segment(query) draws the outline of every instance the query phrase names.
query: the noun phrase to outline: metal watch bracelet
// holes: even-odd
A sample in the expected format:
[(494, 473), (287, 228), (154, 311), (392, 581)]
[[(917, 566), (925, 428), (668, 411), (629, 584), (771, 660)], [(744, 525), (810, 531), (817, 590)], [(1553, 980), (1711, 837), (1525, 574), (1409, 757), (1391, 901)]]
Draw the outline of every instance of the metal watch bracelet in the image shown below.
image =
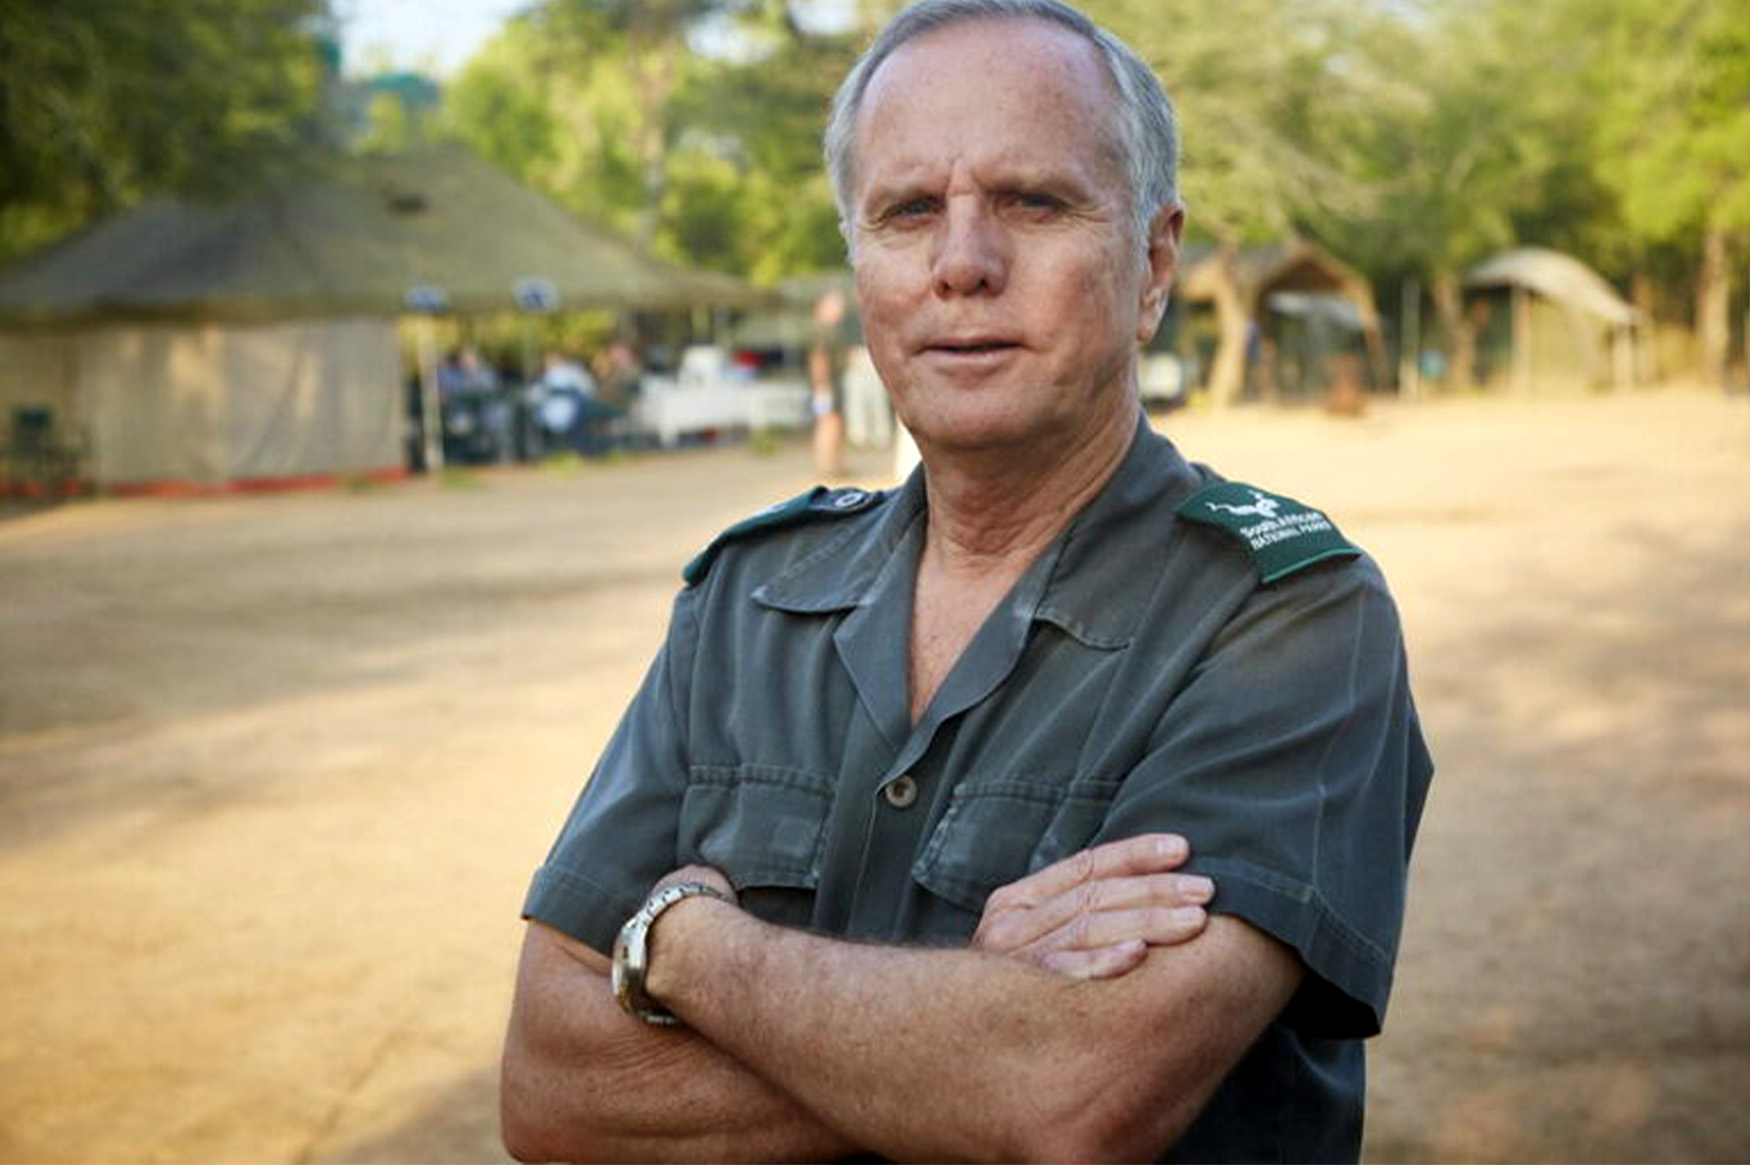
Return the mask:
[(685, 882), (669, 886), (651, 895), (621, 928), (614, 945), (611, 972), (612, 989), (621, 1009), (649, 1024), (663, 1026), (679, 1025), (679, 1019), (647, 994), (646, 984), (649, 962), (649, 933), (657, 918), (667, 909), (686, 898), (704, 896), (728, 902), (730, 897), (713, 887), (699, 882)]

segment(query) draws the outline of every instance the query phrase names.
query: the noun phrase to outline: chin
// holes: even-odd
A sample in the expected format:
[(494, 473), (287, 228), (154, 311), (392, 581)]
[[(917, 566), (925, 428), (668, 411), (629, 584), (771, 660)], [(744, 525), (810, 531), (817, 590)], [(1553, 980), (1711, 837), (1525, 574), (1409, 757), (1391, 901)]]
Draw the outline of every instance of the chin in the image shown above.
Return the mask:
[(1018, 452), (1051, 444), (1054, 438), (1061, 439), (1065, 431), (1065, 424), (1059, 419), (1017, 416), (1011, 413), (994, 415), (925, 416), (917, 425), (908, 425), (921, 445), (952, 452), (975, 452), (1014, 448)]

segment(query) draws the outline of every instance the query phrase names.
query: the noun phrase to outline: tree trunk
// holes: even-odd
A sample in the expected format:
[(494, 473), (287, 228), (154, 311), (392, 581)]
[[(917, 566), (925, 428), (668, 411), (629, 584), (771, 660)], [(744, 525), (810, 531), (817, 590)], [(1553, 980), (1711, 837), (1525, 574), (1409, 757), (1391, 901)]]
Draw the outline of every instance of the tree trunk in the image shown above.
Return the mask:
[(1445, 382), (1449, 388), (1466, 389), (1474, 385), (1476, 367), (1476, 336), (1474, 327), (1463, 309), (1462, 292), (1457, 275), (1448, 270), (1435, 273), (1431, 286), (1431, 292), (1442, 327), (1449, 361)]
[(1722, 228), (1710, 225), (1705, 235), (1701, 267), (1697, 278), (1696, 301), (1696, 330), (1700, 359), (1699, 371), (1702, 378), (1723, 387), (1727, 384), (1730, 337), (1729, 322), (1730, 274), (1726, 233)]
[(633, 67), (639, 102), (638, 152), (643, 173), (644, 199), (636, 224), (636, 237), (641, 246), (649, 248), (661, 217), (663, 200), (666, 192), (667, 114), (675, 83), (677, 45), (672, 31), (638, 53)]
[(1215, 408), (1223, 408), (1237, 400), (1244, 384), (1247, 336), (1251, 320), (1239, 286), (1235, 263), (1236, 253), (1232, 247), (1223, 246), (1214, 257), (1216, 276), (1213, 283), (1214, 298), (1219, 332), (1218, 346), (1212, 363), (1209, 385), (1210, 401)]
[(1638, 270), (1631, 278), (1631, 299), (1639, 314), (1633, 333), (1634, 356), (1633, 378), (1636, 385), (1658, 382), (1664, 375), (1657, 358), (1656, 329), (1656, 315), (1657, 303), (1654, 280), (1645, 270)]

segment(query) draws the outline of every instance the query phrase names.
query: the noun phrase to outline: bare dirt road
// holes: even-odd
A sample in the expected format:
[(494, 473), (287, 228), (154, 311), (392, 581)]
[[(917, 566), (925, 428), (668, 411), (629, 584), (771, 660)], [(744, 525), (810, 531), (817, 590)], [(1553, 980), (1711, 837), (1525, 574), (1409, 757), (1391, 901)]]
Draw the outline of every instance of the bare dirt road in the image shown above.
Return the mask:
[[(679, 566), (718, 528), (808, 484), (800, 447), (761, 459), (737, 447), (586, 468), (484, 475), (473, 489), (420, 484), (355, 494), (80, 505), (0, 522), (0, 1161), (496, 1161), (495, 1066), (518, 938), (519, 896), (658, 640)], [(1750, 401), (1669, 392), (1585, 399), (1444, 402), (1375, 410), (1359, 422), (1261, 411), (1163, 422), (1190, 455), (1325, 508), (1385, 565), (1406, 616), (1416, 687), (1440, 770), (1424, 826), (1394, 1008), (1375, 1050), (1368, 1153), (1374, 1160), (1744, 1160), (1750, 1151), (1750, 545)]]

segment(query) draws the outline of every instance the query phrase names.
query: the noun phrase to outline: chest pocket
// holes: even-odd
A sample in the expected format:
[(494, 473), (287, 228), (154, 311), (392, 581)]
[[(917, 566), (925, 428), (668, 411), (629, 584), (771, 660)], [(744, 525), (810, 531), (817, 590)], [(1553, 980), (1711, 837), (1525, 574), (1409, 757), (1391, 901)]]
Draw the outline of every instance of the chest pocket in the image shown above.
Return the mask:
[(933, 893), (973, 913), (981, 912), (990, 892), (1084, 849), (1104, 821), (1120, 782), (1111, 780), (1003, 778), (962, 783), (953, 790), (948, 807), (913, 866), (913, 879)]
[(703, 863), (723, 871), (737, 891), (743, 907), (764, 921), (799, 927), (808, 923), (819, 874), (832, 786), (826, 777), (800, 770), (761, 766), (692, 766), (681, 808), (676, 856), (678, 864)]

